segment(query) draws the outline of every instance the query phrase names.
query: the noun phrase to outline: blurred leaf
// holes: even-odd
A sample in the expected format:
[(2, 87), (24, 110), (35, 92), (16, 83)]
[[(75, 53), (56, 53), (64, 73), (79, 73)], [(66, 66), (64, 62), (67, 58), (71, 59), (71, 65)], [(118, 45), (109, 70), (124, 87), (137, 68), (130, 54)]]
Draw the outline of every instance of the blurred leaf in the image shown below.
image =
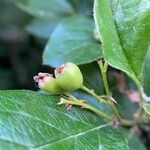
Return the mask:
[(117, 91), (115, 91), (114, 93), (113, 91), (113, 96), (115, 100), (116, 100), (118, 104), (117, 103), (117, 107), (120, 112), (122, 117), (125, 118), (129, 119), (133, 119), (133, 118), (134, 113), (138, 110), (139, 106), (138, 103), (134, 102), (132, 102), (132, 101), (128, 99), (128, 97), (122, 94)]
[(0, 29), (1, 27), (3, 32), (3, 28), (5, 29), (9, 27), (14, 28), (12, 27), (18, 26), (16, 27), (20, 26), (21, 27), (25, 25), (30, 19), (30, 17), (26, 14), (21, 11), (20, 10), (20, 9), (15, 6), (12, 2), (13, 1), (5, 0), (0, 0), (0, 13), (1, 11), (0, 16)]
[(93, 0), (82, 0), (82, 3), (81, 0), (69, 0), (67, 1), (71, 1), (71, 2), (74, 7), (75, 11), (79, 14), (92, 16), (93, 14)]
[[(129, 119), (133, 119), (134, 115), (137, 111), (139, 107), (139, 105), (137, 101), (135, 101), (131, 100), (131, 97), (129, 97), (130, 93), (135, 92), (137, 92), (137, 88), (135, 83), (127, 76), (123, 73), (118, 73), (113, 71), (109, 72), (109, 79), (113, 80), (114, 81), (111, 86), (112, 86), (111, 88), (113, 96), (113, 97), (117, 102), (116, 106), (120, 113), (123, 118)], [(112, 82), (111, 80), (110, 82)]]
[(92, 20), (82, 16), (74, 16), (66, 19), (61, 23), (57, 26), (52, 34), (50, 39), (45, 48), (43, 58), (43, 63), (51, 66), (56, 67), (62, 64), (63, 63), (70, 61), (75, 63), (79, 65), (79, 64), (83, 64), (91, 62), (97, 59), (98, 58), (102, 57), (102, 53), (101, 48), (97, 42), (95, 40), (93, 36), (94, 26), (94, 24)]
[(127, 138), (129, 147), (129, 150), (147, 150), (145, 146), (139, 138), (133, 133), (132, 134), (132, 130), (130, 131), (129, 131), (126, 129), (122, 129), (123, 132), (125, 137)]
[(40, 18), (42, 19), (38, 18), (36, 18), (32, 20), (26, 27), (26, 31), (29, 32), (29, 33), (41, 38), (46, 38), (47, 40), (50, 36), (52, 32), (58, 23), (59, 21), (58, 19), (50, 18), (52, 19), (48, 19), (42, 18), (44, 19)]
[(150, 38), (150, 1), (148, 0), (125, 0), (115, 1), (117, 5), (114, 5), (116, 9), (115, 10), (113, 15), (112, 13), (111, 6), (109, 0), (95, 0), (95, 9), (94, 7), (96, 25), (99, 30), (100, 35), (103, 42), (103, 46), (105, 57), (109, 64), (112, 66), (125, 72), (140, 86), (142, 85), (142, 69), (144, 58), (149, 46)]
[(37, 0), (13, 0), (17, 5), (20, 8), (24, 11), (32, 15), (39, 17), (49, 17), (51, 18), (57, 16), (63, 16), (68, 14), (72, 14), (73, 12), (73, 10), (70, 4), (65, 0), (43, 0), (45, 1)]
[(127, 143), (124, 137), (120, 133), (118, 129), (114, 129), (107, 123), (106, 123), (96, 115), (83, 109), (79, 108), (74, 108), (70, 111), (68, 111), (62, 106), (58, 106), (57, 103), (60, 99), (56, 96), (51, 96), (29, 91), (0, 91), (0, 111), (1, 109), (0, 118), (0, 138), (1, 136), (0, 145), (1, 149), (10, 149), (11, 145), (11, 150), (22, 149), (51, 149), (56, 150), (61, 149), (65, 150), (74, 149), (80, 149), (85, 150), (89, 149), (94, 149), (117, 150), (115, 149), (124, 150), (128, 149)]
[(13, 75), (12, 77), (13, 73), (12, 70), (8, 69), (4, 68), (6, 69), (0, 67), (0, 80), (1, 78), (0, 85), (0, 89), (3, 90), (1, 89), (5, 90), (3, 89), (8, 89), (12, 87), (13, 81), (12, 83), (12, 79)]
[(6, 51), (4, 46), (0, 44), (0, 57), (4, 57), (6, 55)]

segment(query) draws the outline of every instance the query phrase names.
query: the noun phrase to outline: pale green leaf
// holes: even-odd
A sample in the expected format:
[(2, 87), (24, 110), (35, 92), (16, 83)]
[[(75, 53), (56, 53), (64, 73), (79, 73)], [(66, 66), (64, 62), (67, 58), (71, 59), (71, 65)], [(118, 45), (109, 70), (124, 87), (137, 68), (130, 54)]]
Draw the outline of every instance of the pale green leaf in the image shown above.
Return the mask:
[(50, 20), (45, 18), (36, 18), (32, 20), (26, 27), (26, 31), (29, 33), (41, 38), (46, 38), (47, 40), (50, 36), (52, 32), (56, 26), (58, 24), (59, 20), (55, 18), (51, 18)]
[(95, 40), (93, 34), (94, 28), (94, 24), (92, 20), (86, 17), (82, 16), (74, 16), (66, 19), (61, 23), (57, 26), (52, 34), (50, 39), (47, 44), (44, 51), (43, 58), (43, 63), (51, 66), (56, 67), (62, 64), (69, 61), (73, 62), (77, 64), (83, 64), (91, 62), (101, 57), (102, 57), (102, 53), (101, 46)]

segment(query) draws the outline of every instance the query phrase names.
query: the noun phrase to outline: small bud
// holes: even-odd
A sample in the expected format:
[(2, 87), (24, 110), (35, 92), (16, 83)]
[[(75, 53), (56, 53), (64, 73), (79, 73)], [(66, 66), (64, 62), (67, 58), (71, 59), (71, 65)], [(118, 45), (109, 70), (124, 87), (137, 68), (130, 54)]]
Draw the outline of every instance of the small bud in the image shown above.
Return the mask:
[(55, 69), (55, 73), (56, 79), (57, 84), (64, 90), (71, 91), (76, 90), (82, 87), (83, 83), (83, 77), (81, 72), (78, 66), (73, 63), (69, 62), (65, 64), (64, 64), (61, 66)]
[(53, 75), (48, 73), (39, 73), (38, 76), (34, 76), (34, 81), (37, 82), (40, 89), (47, 91), (53, 94), (58, 94), (62, 92), (61, 88), (57, 85), (55, 78), (53, 78)]

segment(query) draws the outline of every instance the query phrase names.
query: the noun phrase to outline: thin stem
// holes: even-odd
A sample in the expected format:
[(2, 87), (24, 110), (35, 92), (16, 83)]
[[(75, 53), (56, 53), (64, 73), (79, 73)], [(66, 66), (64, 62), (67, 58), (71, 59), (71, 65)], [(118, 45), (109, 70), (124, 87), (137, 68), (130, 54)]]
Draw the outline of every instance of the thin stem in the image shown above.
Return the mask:
[[(69, 104), (73, 105), (80, 106), (83, 108), (90, 110), (95, 113), (99, 116), (104, 118), (104, 119), (108, 121), (112, 121), (112, 122), (114, 121), (112, 117), (113, 116), (110, 116), (96, 108), (86, 103), (86, 100), (79, 100), (74, 97), (74, 96), (67, 94), (67, 98), (68, 96), (67, 100), (66, 98), (61, 98), (59, 103), (58, 104), (60, 105), (65, 104)], [(143, 123), (149, 123), (150, 119), (141, 118), (137, 118), (132, 120), (122, 119), (122, 118), (119, 120), (121, 125), (124, 126), (132, 126)]]
[(62, 98), (61, 99), (59, 103), (58, 102), (59, 105), (64, 104), (68, 104), (80, 106), (84, 108), (88, 109), (92, 111), (101, 117), (102, 117), (107, 120), (110, 121), (112, 120), (112, 117), (99, 110), (94, 107), (83, 102), (84, 101), (77, 100), (73, 99), (75, 100), (69, 100)]
[(108, 83), (107, 76), (107, 69), (108, 65), (105, 61), (104, 65), (101, 59), (98, 63), (101, 71), (102, 78), (104, 85), (104, 86), (106, 93), (107, 96), (110, 96), (111, 94)]
[(121, 118), (120, 117), (119, 113), (114, 104), (112, 100), (111, 99), (111, 94), (108, 83), (107, 75), (107, 71), (108, 65), (106, 61), (103, 63), (101, 59), (98, 63), (101, 73), (104, 86), (106, 93), (106, 94), (108, 98), (111, 102), (111, 105), (115, 114), (116, 114), (117, 118)]
[(143, 87), (141, 85), (137, 84), (137, 88), (140, 95), (140, 99), (141, 98), (139, 102), (140, 107), (143, 107), (144, 101), (143, 95), (142, 97), (144, 90), (143, 92)]
[(138, 119), (131, 120), (121, 119), (121, 124), (125, 126), (133, 126), (137, 124), (144, 123), (149, 123), (149, 120), (146, 120), (138, 118)]
[(96, 99), (103, 103), (107, 103), (108, 105), (108, 102), (104, 99), (98, 96), (94, 91), (89, 89), (83, 85), (81, 88), (82, 90), (88, 93), (94, 97)]

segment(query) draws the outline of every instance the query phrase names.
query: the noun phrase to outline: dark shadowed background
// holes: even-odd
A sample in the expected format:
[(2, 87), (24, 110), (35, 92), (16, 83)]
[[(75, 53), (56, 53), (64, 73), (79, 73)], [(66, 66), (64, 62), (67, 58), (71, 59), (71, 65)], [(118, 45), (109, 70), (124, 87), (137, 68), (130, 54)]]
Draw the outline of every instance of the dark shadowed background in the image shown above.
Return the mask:
[[(50, 35), (51, 31), (55, 28), (56, 24), (51, 25), (47, 24), (47, 25), (43, 27), (45, 32), (40, 32), (40, 28), (38, 30), (38, 24), (35, 29), (34, 26), (31, 30), (30, 26), (34, 18), (33, 16), (27, 14), (22, 11), (10, 0), (0, 0), (0, 89), (30, 89), (34, 90), (36, 87), (33, 80), (33, 76), (40, 71), (49, 71), (50, 67), (42, 66), (42, 52), (46, 43), (48, 35)], [(73, 7), (81, 14), (85, 13), (88, 15), (92, 15), (92, 0), (85, 1), (79, 6), (77, 0), (69, 0)], [(39, 22), (39, 27), (41, 26)], [(37, 36), (34, 35), (39, 35)]]

